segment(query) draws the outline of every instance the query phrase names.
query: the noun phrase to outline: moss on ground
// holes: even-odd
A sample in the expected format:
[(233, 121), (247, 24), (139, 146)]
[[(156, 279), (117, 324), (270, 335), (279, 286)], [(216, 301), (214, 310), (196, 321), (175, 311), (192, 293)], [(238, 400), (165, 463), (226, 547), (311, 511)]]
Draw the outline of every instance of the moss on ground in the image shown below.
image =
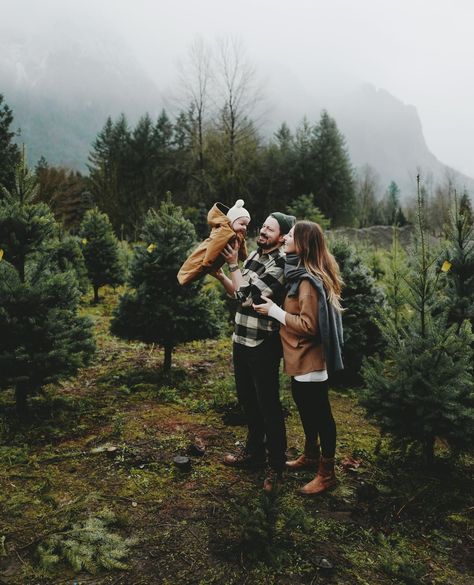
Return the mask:
[[(161, 371), (162, 349), (138, 343), (127, 343), (109, 336), (108, 325), (118, 293), (105, 288), (103, 304), (92, 306), (87, 299), (83, 310), (94, 318), (99, 347), (94, 362), (66, 384), (48, 388), (32, 401), (32, 423), (23, 427), (15, 417), (12, 392), (0, 394), (0, 582), (7, 585), (77, 583), (150, 584), (281, 584), (399, 584), (466, 585), (473, 581), (469, 553), (473, 536), (471, 459), (450, 462), (448, 452), (439, 445), (437, 467), (425, 468), (414, 455), (398, 453), (365, 419), (357, 403), (357, 392), (332, 392), (332, 402), (338, 429), (339, 486), (319, 499), (304, 499), (297, 495), (297, 488), (312, 477), (309, 473), (289, 474), (278, 495), (269, 498), (261, 493), (263, 473), (239, 471), (220, 465), (223, 454), (245, 440), (245, 428), (235, 400), (229, 339), (189, 343), (175, 349), (173, 371), (166, 375)], [(126, 570), (99, 567), (94, 577), (69, 561), (62, 545), (59, 562), (42, 563), (38, 553), (53, 542), (68, 542), (64, 535), (100, 516), (106, 508), (114, 516), (113, 537), (130, 543)], [(282, 377), (289, 447), (301, 450), (304, 438), (286, 379)], [(183, 472), (172, 462), (178, 454), (191, 457), (191, 469)], [(357, 469), (345, 471), (342, 464), (348, 456), (361, 462)], [(196, 446), (205, 447), (202, 456)]]

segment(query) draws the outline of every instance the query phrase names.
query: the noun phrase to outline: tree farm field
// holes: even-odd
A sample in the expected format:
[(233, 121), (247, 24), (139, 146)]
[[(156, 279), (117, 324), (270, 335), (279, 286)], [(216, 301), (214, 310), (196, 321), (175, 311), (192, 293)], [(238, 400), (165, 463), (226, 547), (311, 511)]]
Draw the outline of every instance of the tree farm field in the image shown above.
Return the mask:
[[(171, 374), (162, 374), (163, 352), (160, 347), (122, 341), (109, 334), (109, 321), (120, 291), (106, 287), (100, 305), (91, 304), (91, 294), (83, 300), (83, 311), (94, 320), (97, 349), (93, 362), (72, 379), (32, 399), (32, 420), (26, 425), (15, 418), (13, 393), (3, 392), (0, 405), (0, 584), (166, 584), (257, 583), (412, 584), (419, 583), (464, 585), (473, 582), (469, 554), (472, 549), (472, 461), (467, 456), (452, 464), (443, 444), (437, 445), (437, 464), (426, 468), (408, 453), (401, 457), (366, 419), (357, 403), (357, 389), (330, 392), (338, 428), (338, 486), (328, 494), (312, 500), (298, 495), (297, 488), (310, 478), (309, 472), (288, 474), (278, 494), (267, 497), (261, 489), (264, 473), (230, 469), (221, 464), (222, 456), (245, 440), (245, 425), (237, 406), (233, 384), (230, 334), (215, 340), (186, 343), (175, 349)], [(303, 446), (302, 432), (286, 376), (282, 373), (282, 396), (286, 414), (289, 449), (300, 452)], [(178, 455), (190, 459), (184, 468), (174, 461)]]

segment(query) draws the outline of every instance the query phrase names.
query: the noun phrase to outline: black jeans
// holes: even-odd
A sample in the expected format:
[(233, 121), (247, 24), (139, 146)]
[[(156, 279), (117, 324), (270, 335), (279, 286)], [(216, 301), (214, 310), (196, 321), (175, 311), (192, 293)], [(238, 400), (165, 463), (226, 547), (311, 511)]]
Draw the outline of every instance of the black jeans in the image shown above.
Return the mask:
[(279, 393), (279, 366), (281, 354), (281, 348), (280, 335), (276, 333), (263, 341), (259, 346), (249, 347), (237, 343), (233, 343), (233, 358), (236, 387), (239, 402), (247, 418), (248, 432), (246, 448), (249, 453), (258, 456), (264, 456), (266, 447), (270, 466), (277, 470), (281, 470), (285, 467), (286, 437), (285, 423)]
[(300, 382), (292, 378), (291, 383), (293, 397), (298, 409), (305, 434), (306, 440), (310, 443), (316, 443), (319, 437), (323, 457), (328, 458), (333, 458), (335, 454), (336, 442), (336, 425), (332, 413), (328, 393), (329, 388), (328, 381), (318, 382)]

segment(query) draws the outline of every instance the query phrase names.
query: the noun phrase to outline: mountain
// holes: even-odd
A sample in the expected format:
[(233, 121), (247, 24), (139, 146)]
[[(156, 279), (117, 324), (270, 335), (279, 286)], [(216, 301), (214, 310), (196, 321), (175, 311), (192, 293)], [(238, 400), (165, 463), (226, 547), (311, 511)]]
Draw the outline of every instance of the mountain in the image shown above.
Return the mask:
[[(326, 78), (314, 76), (308, 81), (300, 78), (287, 68), (279, 67), (277, 71), (271, 71), (266, 84), (268, 94), (278, 96), (278, 102), (274, 99), (267, 115), (265, 130), (269, 134), (285, 120), (294, 129), (306, 115), (310, 123), (318, 122), (323, 108), (333, 117), (344, 136), (351, 161), (357, 171), (368, 165), (376, 172), (380, 191), (384, 192), (392, 180), (399, 186), (403, 199), (416, 193), (416, 176), (419, 171), (425, 185), (430, 189), (437, 184), (445, 184), (448, 177), (460, 189), (466, 188), (472, 195), (474, 191), (474, 180), (439, 161), (426, 144), (420, 119), (415, 106), (407, 105), (384, 89), (378, 89), (369, 83), (361, 84), (352, 79), (341, 77)], [(310, 85), (315, 86), (314, 78), (318, 78), (317, 89), (309, 89)]]
[(335, 102), (334, 115), (342, 132), (344, 133), (353, 164), (359, 168), (369, 164), (378, 173), (381, 186), (384, 190), (393, 179), (401, 189), (402, 196), (409, 196), (416, 193), (416, 176), (418, 172), (429, 189), (450, 179), (461, 189), (465, 187), (472, 193), (474, 189), (474, 179), (461, 173), (439, 161), (426, 145), (421, 122), (416, 108), (412, 105), (407, 105), (383, 89), (376, 89), (373, 85), (365, 84), (353, 90), (346, 97)]
[[(42, 155), (52, 165), (63, 165), (86, 172), (87, 157), (97, 133), (102, 129), (108, 116), (115, 118), (124, 112), (132, 126), (145, 111), (155, 118), (166, 102), (157, 87), (140, 65), (124, 40), (110, 33), (71, 23), (66, 27), (49, 23), (49, 28), (40, 27), (28, 33), (12, 33), (10, 29), (0, 30), (0, 92), (14, 112), (15, 126), (22, 130), (18, 140), (26, 144), (30, 162), (34, 165)], [(430, 152), (424, 139), (422, 126), (415, 107), (404, 103), (386, 91), (367, 84), (361, 85), (335, 74), (324, 81), (317, 76), (299, 79), (292, 70), (274, 65), (273, 76), (270, 67), (262, 69), (270, 72), (265, 92), (273, 97), (274, 106), (268, 113), (264, 131), (269, 137), (285, 120), (294, 130), (305, 114), (311, 123), (317, 122), (322, 109), (326, 109), (336, 121), (345, 138), (353, 165), (358, 170), (369, 164), (378, 174), (379, 189), (382, 193), (393, 179), (399, 185), (403, 198), (414, 194), (416, 187), (416, 173), (420, 170), (424, 183), (429, 187), (446, 181), (447, 174), (454, 179), (459, 189), (465, 188), (474, 193), (474, 180), (447, 167)], [(309, 89), (309, 82), (313, 82), (318, 79), (317, 90)], [(157, 56), (155, 69), (160, 72), (160, 62)]]
[(0, 37), (0, 91), (14, 114), (14, 125), (21, 130), (18, 141), (27, 144), (28, 159), (34, 164), (43, 155), (50, 164), (67, 166), (84, 171), (93, 140), (104, 125), (108, 116), (116, 117), (123, 112), (132, 124), (146, 111), (155, 116), (161, 107), (162, 100), (156, 87), (121, 40), (102, 36), (84, 36), (83, 29), (70, 28), (53, 36), (37, 35), (26, 36), (3, 33)]

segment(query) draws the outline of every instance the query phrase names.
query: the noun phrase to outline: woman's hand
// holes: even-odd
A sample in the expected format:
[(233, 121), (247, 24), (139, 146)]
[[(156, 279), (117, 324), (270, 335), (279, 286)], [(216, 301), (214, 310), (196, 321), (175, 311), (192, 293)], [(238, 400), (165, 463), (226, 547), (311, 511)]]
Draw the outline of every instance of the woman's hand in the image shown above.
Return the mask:
[(261, 295), (262, 300), (264, 300), (264, 303), (260, 304), (252, 304), (252, 308), (258, 313), (264, 315), (268, 315), (269, 311), (271, 307), (274, 303), (271, 299), (263, 295)]

